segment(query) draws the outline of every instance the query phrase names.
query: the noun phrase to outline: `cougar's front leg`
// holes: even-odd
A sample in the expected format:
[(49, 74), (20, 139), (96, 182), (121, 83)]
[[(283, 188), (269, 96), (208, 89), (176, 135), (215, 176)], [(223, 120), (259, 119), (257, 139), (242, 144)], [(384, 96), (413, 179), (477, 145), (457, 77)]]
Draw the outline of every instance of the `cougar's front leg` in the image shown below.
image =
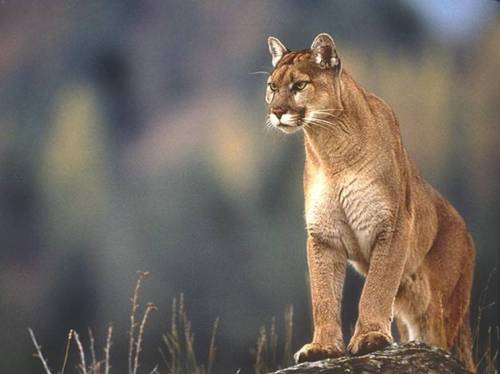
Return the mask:
[(330, 246), (316, 238), (309, 236), (307, 243), (307, 256), (312, 303), (312, 309), (314, 328), (314, 334), (312, 342), (303, 346), (294, 356), (297, 362), (314, 361), (329, 357), (338, 357), (344, 353), (344, 347), (342, 335), (340, 311), (343, 284), (345, 276), (347, 257), (343, 249)]
[(407, 256), (407, 243), (404, 227), (400, 224), (380, 233), (372, 251), (368, 272), (359, 302), (359, 314), (354, 333), (348, 346), (348, 350), (353, 354), (360, 355), (380, 349), (392, 343), (391, 326), (394, 300), (398, 290), (403, 272)]

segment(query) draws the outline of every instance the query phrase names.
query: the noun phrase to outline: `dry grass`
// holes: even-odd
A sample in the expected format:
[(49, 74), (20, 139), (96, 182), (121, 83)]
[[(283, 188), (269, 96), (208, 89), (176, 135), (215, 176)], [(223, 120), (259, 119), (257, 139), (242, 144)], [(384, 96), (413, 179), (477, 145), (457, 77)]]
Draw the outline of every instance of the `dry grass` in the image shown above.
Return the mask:
[(284, 338), (281, 344), (282, 348), (280, 351), (279, 346), (280, 346), (276, 326), (276, 320), (273, 316), (269, 329), (263, 326), (260, 329), (254, 353), (255, 357), (254, 368), (254, 372), (257, 374), (265, 373), (290, 366), (293, 362), (292, 357), (293, 317), (293, 306), (289, 305), (285, 310), (284, 315)]
[[(197, 358), (194, 347), (194, 335), (191, 323), (187, 316), (187, 312), (183, 293), (173, 299), (171, 321), (169, 331), (163, 335), (163, 346), (159, 350), (165, 369), (161, 372), (171, 374), (213, 374), (216, 355), (215, 341), (219, 320), (215, 319), (207, 353), (206, 364), (201, 364)], [(259, 374), (279, 369), (292, 365), (293, 315), (293, 306), (288, 306), (284, 313), (283, 337), (280, 341), (276, 325), (276, 318), (272, 318), (270, 326), (261, 326), (256, 344), (252, 352), (254, 356), (254, 373)], [(64, 374), (68, 361), (69, 354), (73, 341), (78, 355), (78, 361), (75, 365), (80, 374), (109, 374), (111, 370), (110, 355), (112, 343), (113, 328), (110, 323), (107, 330), (106, 340), (103, 349), (103, 357), (99, 360), (95, 348), (95, 342), (92, 330), (88, 329), (88, 347), (86, 351), (78, 333), (74, 330), (69, 331), (62, 365), (58, 373)], [(494, 304), (487, 302), (489, 285), (493, 276), (491, 272), (487, 283), (480, 296), (477, 317), (474, 324), (474, 352), (478, 373), (491, 374), (498, 374), (498, 344), (500, 337), (499, 327), (487, 328), (486, 344), (481, 345), (481, 320), (483, 313)], [(128, 355), (128, 374), (138, 374), (141, 366), (141, 353), (143, 348), (145, 328), (152, 312), (156, 309), (155, 304), (146, 303), (141, 319), (136, 317), (141, 306), (139, 300), (141, 285), (148, 272), (138, 272), (138, 276), (131, 300)], [(33, 331), (28, 329), (32, 341), (36, 350), (35, 356), (41, 363), (45, 374), (53, 374)], [(160, 374), (160, 365), (156, 365), (146, 373)]]
[(164, 350), (160, 349), (160, 353), (167, 368), (169, 374), (181, 374), (185, 373), (200, 374), (212, 374), (216, 355), (215, 338), (218, 326), (218, 318), (214, 323), (208, 351), (206, 366), (198, 363), (194, 349), (194, 335), (191, 327), (191, 323), (188, 319), (183, 294), (180, 294), (179, 298), (174, 298), (172, 305), (172, 315), (170, 331), (163, 335), (163, 341), (165, 346)]
[[(170, 331), (162, 337), (167, 348), (166, 353), (160, 350), (161, 356), (163, 357), (166, 368), (164, 372), (170, 374), (212, 374), (216, 355), (215, 338), (219, 319), (215, 321), (209, 346), (207, 362), (206, 366), (198, 363), (194, 350), (194, 335), (191, 328), (191, 323), (187, 317), (183, 294), (181, 294), (178, 301), (174, 297), (172, 312), (172, 318)], [(63, 360), (59, 374), (64, 374), (66, 368), (71, 347), (73, 341), (78, 355), (78, 361), (75, 365), (80, 374), (109, 374), (111, 370), (110, 355), (112, 342), (113, 326), (109, 324), (107, 331), (102, 360), (98, 360), (95, 348), (95, 340), (91, 329), (88, 329), (88, 349), (86, 350), (78, 333), (74, 330), (69, 331)], [(152, 312), (158, 308), (152, 303), (147, 303), (144, 308), (142, 318), (137, 318), (138, 311), (141, 307), (139, 300), (140, 291), (143, 280), (150, 274), (146, 272), (139, 272), (131, 300), (130, 324), (128, 334), (129, 339), (128, 354), (128, 374), (138, 374), (141, 366), (141, 354), (144, 342), (145, 328)], [(29, 333), (36, 350), (35, 356), (42, 364), (45, 374), (52, 374), (51, 370), (33, 331), (29, 328)], [(150, 374), (160, 374), (159, 365), (155, 365), (152, 370), (146, 372)], [(90, 356), (90, 363), (86, 362)]]
[[(78, 372), (82, 374), (109, 374), (111, 366), (110, 361), (110, 353), (112, 342), (112, 337), (113, 329), (111, 323), (107, 330), (106, 342), (103, 348), (104, 358), (98, 362), (95, 347), (95, 340), (91, 329), (88, 330), (88, 334), (89, 346), (87, 352), (77, 331), (73, 330), (69, 330), (63, 362), (59, 373), (64, 374), (67, 365), (71, 343), (75, 343), (77, 352), (79, 357), (79, 361), (76, 365)], [(144, 330), (150, 315), (156, 308), (153, 303), (148, 303), (145, 308), (143, 314), (140, 324), (136, 321), (136, 316), (139, 305), (138, 301), (141, 284), (143, 280), (149, 273), (144, 272), (138, 272), (139, 275), (135, 287), (132, 300), (132, 309), (130, 318), (131, 322), (129, 333), (129, 354), (128, 356), (129, 368), (128, 374), (137, 374), (140, 364), (140, 354), (142, 350), (144, 338)], [(46, 374), (52, 374), (46, 360), (42, 354), (41, 349), (32, 330), (28, 329), (33, 343), (37, 351), (36, 355), (42, 363), (44, 370)], [(86, 352), (90, 354), (90, 362), (88, 365)], [(158, 372), (156, 368), (149, 372), (151, 373)]]
[(488, 293), (491, 282), (496, 271), (495, 268), (489, 275), (485, 286), (481, 292), (478, 305), (476, 320), (474, 321), (473, 336), (474, 360), (476, 364), (476, 369), (478, 373), (489, 374), (498, 374), (499, 342), (500, 344), (500, 330), (499, 326), (488, 326), (485, 339), (486, 340), (486, 344), (481, 344), (484, 333), (481, 326), (482, 319), (484, 312), (493, 307), (495, 303), (493, 302), (488, 302)]
[[(79, 373), (84, 374), (109, 374), (111, 370), (111, 349), (113, 330), (111, 323), (107, 330), (106, 340), (103, 350), (103, 358), (99, 361), (96, 353), (94, 336), (91, 329), (88, 330), (88, 337), (89, 345), (87, 351), (85, 348), (77, 331), (73, 330), (69, 330), (63, 361), (59, 373), (64, 374), (66, 368), (71, 347), (73, 342), (76, 347), (76, 351), (78, 355), (78, 361), (75, 365)], [(147, 303), (142, 314), (142, 318), (137, 319), (137, 313), (140, 308), (139, 295), (142, 282), (148, 274), (147, 272), (138, 272), (138, 276), (131, 301), (132, 305), (130, 317), (128, 360), (128, 374), (137, 374), (139, 371), (144, 340), (144, 331), (151, 314), (156, 308), (153, 303)], [(46, 358), (43, 356), (41, 347), (38, 343), (32, 329), (28, 329), (32, 341), (36, 350), (35, 356), (39, 359), (46, 374), (52, 374)], [(157, 364), (153, 369), (147, 372), (151, 374), (155, 373), (160, 374)], [(215, 358), (215, 344), (213, 341), (211, 345), (213, 352), (212, 357)], [(89, 356), (90, 362), (86, 363)]]
[(51, 374), (51, 370), (49, 369), (47, 361), (44, 357), (41, 350), (41, 346), (38, 343), (34, 334), (34, 333), (31, 328), (28, 328), (29, 333), (37, 352), (34, 356), (39, 358), (43, 366), (46, 373), (47, 374)]
[[(206, 365), (200, 364), (196, 356), (194, 346), (194, 334), (188, 317), (183, 294), (173, 299), (170, 329), (163, 337), (164, 347), (159, 349), (165, 368), (165, 372), (169, 374), (213, 374), (216, 355), (216, 348), (215, 341), (219, 320), (215, 320), (213, 327), (207, 354)], [(268, 334), (266, 327), (261, 327), (256, 348), (254, 369), (257, 374), (271, 370), (289, 366), (292, 362), (291, 350), (292, 346), (293, 316), (293, 306), (288, 306), (285, 311), (284, 336), (280, 358), (278, 360), (278, 348), (279, 344), (275, 318), (273, 318)], [(76, 345), (79, 361), (76, 365), (77, 370), (83, 374), (109, 374), (111, 366), (110, 361), (113, 328), (110, 323), (107, 332), (106, 342), (103, 348), (104, 356), (102, 360), (98, 360), (95, 349), (95, 340), (91, 329), (88, 330), (89, 347), (86, 351), (78, 333), (74, 330), (69, 330), (63, 362), (59, 373), (64, 374), (67, 364), (72, 341)], [(137, 320), (137, 312), (140, 308), (139, 299), (140, 290), (144, 278), (148, 276), (148, 272), (138, 272), (138, 276), (131, 300), (128, 355), (128, 374), (137, 374), (140, 367), (140, 354), (143, 348), (145, 327), (152, 311), (157, 310), (153, 303), (146, 304), (141, 320)], [(32, 330), (28, 329), (33, 343), (36, 349), (36, 357), (40, 360), (46, 374), (52, 373)], [(153, 374), (160, 374), (159, 364), (148, 373)], [(87, 352), (90, 356), (90, 363), (87, 364)]]
[(142, 348), (142, 344), (145, 325), (150, 314), (150, 313), (157, 308), (151, 303), (147, 304), (138, 332), (136, 337), (136, 330), (137, 326), (136, 317), (137, 310), (139, 307), (138, 303), (140, 290), (143, 279), (150, 274), (147, 272), (138, 272), (138, 277), (131, 301), (132, 304), (131, 309), (130, 318), (129, 339), (128, 362), (128, 374), (136, 374), (139, 366), (139, 358)]

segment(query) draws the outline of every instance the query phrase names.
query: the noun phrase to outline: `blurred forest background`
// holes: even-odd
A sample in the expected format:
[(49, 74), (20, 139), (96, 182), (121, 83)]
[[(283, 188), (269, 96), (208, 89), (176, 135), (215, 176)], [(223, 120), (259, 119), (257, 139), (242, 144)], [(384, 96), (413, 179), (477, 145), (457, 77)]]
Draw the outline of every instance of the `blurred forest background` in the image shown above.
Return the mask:
[[(171, 299), (183, 291), (201, 360), (205, 355), (214, 318), (219, 317), (217, 372), (251, 371), (251, 351), (261, 326), (277, 316), (280, 329), (282, 312), (287, 304), (295, 305), (293, 349), (297, 349), (310, 338), (311, 326), (306, 275), (302, 187), (303, 144), (301, 136), (287, 137), (265, 129), (265, 76), (251, 72), (272, 69), (265, 38), (276, 35), (291, 49), (307, 48), (319, 31), (333, 34), (345, 66), (364, 87), (387, 100), (399, 116), (404, 142), (424, 175), (464, 216), (477, 244), (477, 265), (472, 308), (476, 314), (479, 294), (499, 260), (500, 104), (500, 4), (492, 1), (229, 1), (97, 1), (55, 0), (39, 2), (1, 0), (0, 5), (0, 283), (0, 373), (33, 373), (42, 371), (25, 328), (32, 326), (53, 368), (61, 365), (68, 329), (93, 327), (98, 343), (102, 344), (108, 320), (116, 326), (111, 362), (118, 373), (126, 362), (127, 330), (131, 295), (137, 269), (153, 272), (144, 285), (142, 300), (155, 302), (159, 307), (146, 331), (145, 371), (159, 361), (160, 337), (169, 324)], [(347, 334), (355, 321), (361, 278), (350, 270), (345, 289), (343, 316)], [(496, 304), (483, 312), (483, 328), (498, 325)], [(498, 301), (498, 272), (490, 284), (487, 302)]]

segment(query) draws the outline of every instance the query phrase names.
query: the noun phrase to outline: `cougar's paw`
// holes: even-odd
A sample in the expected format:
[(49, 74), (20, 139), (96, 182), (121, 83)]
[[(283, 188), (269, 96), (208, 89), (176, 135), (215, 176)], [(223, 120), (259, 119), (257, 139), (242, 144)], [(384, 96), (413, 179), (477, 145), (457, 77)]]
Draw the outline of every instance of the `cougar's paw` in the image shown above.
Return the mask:
[(297, 364), (298, 363), (309, 361), (316, 361), (328, 358), (333, 358), (342, 356), (344, 354), (344, 350), (342, 346), (325, 345), (317, 343), (310, 343), (305, 345), (298, 351), (294, 354), (294, 358)]
[(378, 350), (382, 349), (391, 344), (393, 340), (392, 337), (381, 332), (376, 331), (372, 331), (364, 334), (356, 334), (352, 337), (348, 346), (348, 350), (351, 354), (356, 355), (362, 355)]

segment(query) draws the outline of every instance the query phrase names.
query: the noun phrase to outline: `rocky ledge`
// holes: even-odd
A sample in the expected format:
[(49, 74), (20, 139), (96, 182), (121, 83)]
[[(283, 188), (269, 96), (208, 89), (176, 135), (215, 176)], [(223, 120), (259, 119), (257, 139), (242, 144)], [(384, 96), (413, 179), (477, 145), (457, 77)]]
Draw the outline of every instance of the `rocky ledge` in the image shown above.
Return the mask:
[(402, 373), (415, 374), (426, 373), (445, 374), (449, 373), (468, 374), (470, 373), (449, 353), (440, 349), (416, 342), (410, 342), (405, 344), (393, 344), (385, 349), (361, 356), (347, 356), (334, 359), (326, 359), (322, 361), (303, 363), (273, 372), (272, 374), (323, 373), (324, 374), (342, 373), (363, 374), (376, 373), (391, 374)]

